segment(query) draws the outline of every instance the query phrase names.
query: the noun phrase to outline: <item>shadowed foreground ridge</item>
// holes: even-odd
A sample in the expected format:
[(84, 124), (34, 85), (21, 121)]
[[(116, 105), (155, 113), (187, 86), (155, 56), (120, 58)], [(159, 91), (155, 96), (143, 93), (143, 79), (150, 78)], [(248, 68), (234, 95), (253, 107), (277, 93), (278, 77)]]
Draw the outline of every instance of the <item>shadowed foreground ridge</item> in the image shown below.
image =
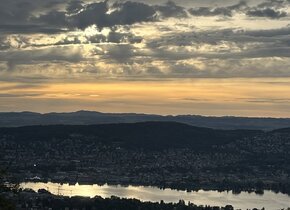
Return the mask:
[(245, 137), (259, 134), (264, 132), (256, 130), (221, 130), (206, 128), (202, 128), (174, 122), (142, 122), (138, 123), (107, 124), (103, 125), (58, 125), (36, 126), (31, 126), (12, 128), (0, 128), (0, 135), (5, 136), (9, 139), (12, 139), (23, 144), (28, 141), (49, 141), (53, 139), (65, 139), (74, 136), (78, 136), (81, 138), (87, 138), (95, 142), (107, 143), (110, 144), (115, 143), (120, 146), (124, 146), (128, 148), (143, 148), (158, 149), (173, 148), (177, 147), (182, 148), (188, 147), (198, 149), (210, 147), (213, 145), (222, 145)]

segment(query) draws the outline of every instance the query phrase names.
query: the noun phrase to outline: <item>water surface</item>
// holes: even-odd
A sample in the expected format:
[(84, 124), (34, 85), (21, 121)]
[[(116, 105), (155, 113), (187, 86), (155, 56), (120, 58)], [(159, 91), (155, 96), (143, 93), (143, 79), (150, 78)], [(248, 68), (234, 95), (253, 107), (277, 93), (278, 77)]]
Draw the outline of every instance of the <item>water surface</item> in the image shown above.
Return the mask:
[(115, 196), (123, 198), (135, 198), (144, 201), (158, 202), (162, 200), (167, 203), (172, 202), (177, 202), (182, 199), (187, 203), (189, 201), (197, 205), (225, 206), (229, 204), (238, 209), (245, 209), (260, 208), (264, 207), (268, 210), (275, 210), (290, 207), (290, 196), (280, 193), (276, 193), (269, 191), (265, 191), (263, 195), (259, 195), (254, 193), (242, 192), (239, 194), (234, 194), (231, 192), (208, 191), (200, 190), (196, 192), (190, 192), (167, 189), (163, 190), (156, 187), (134, 186), (108, 185), (81, 185), (77, 184), (73, 185), (48, 182), (49, 183), (37, 182), (28, 182), (24, 183), (21, 183), (20, 187), (32, 189), (36, 191), (40, 189), (45, 189), (55, 195), (74, 196), (84, 196), (89, 197), (100, 196), (104, 198), (108, 198), (112, 196)]

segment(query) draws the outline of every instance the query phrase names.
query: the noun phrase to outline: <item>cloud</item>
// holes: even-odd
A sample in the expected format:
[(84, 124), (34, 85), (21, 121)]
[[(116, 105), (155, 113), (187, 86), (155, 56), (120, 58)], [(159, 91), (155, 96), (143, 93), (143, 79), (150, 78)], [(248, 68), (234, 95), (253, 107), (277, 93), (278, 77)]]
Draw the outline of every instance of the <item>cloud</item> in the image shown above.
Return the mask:
[(222, 59), (241, 58), (278, 57), (289, 57), (290, 53), (289, 45), (290, 39), (289, 35), (290, 27), (285, 27), (285, 28), (266, 30), (242, 30), (232, 29), (210, 30), (196, 32), (195, 31), (175, 33), (159, 38), (147, 42), (147, 47), (153, 51), (157, 55), (165, 58), (167, 57), (171, 59), (184, 59), (192, 57), (219, 58)]
[(287, 0), (276, 0), (272, 1), (267, 1), (257, 5), (258, 6), (252, 7), (248, 6), (246, 2), (242, 1), (237, 4), (231, 5), (232, 6), (220, 7), (204, 7), (192, 8), (188, 10), (191, 15), (196, 16), (219, 16), (232, 17), (235, 11), (236, 12), (242, 12), (251, 17), (264, 17), (273, 19), (277, 19), (285, 17), (287, 17), (287, 12), (282, 10), (289, 1)]
[(52, 30), (45, 30), (41, 28), (51, 28), (47, 25), (42, 27), (31, 22), (30, 18), (34, 16), (34, 14), (45, 11), (46, 13), (52, 10), (55, 10), (55, 6), (65, 3), (65, 1), (59, 0), (51, 1), (37, 0), (31, 1), (33, 0), (1, 0), (0, 15), (0, 19), (1, 31), (3, 32), (5, 31), (14, 33), (21, 32), (22, 29), (25, 32), (32, 31), (37, 29), (41, 29), (41, 32), (48, 32)]
[(0, 98), (17, 98), (32, 97), (40, 96), (43, 94), (33, 93), (24, 93), (16, 94), (4, 93), (0, 93)]
[(11, 46), (9, 42), (7, 41), (5, 36), (0, 36), (0, 51), (9, 49)]
[(32, 20), (44, 24), (74, 28), (84, 29), (91, 25), (95, 25), (101, 29), (105, 27), (111, 27), (119, 25), (131, 25), (135, 23), (143, 22), (154, 21), (155, 19), (156, 12), (153, 6), (142, 3), (128, 1), (123, 3), (116, 2), (110, 7), (107, 1), (101, 1), (103, 2), (92, 3), (81, 7), (81, 4), (78, 4), (78, 7), (71, 8), (69, 7), (67, 12), (60, 12), (54, 11), (37, 17)]
[(138, 36), (131, 32), (129, 27), (113, 27), (109, 29), (107, 28), (99, 32), (94, 26), (87, 30), (92, 30), (88, 33), (77, 32), (73, 32), (58, 34), (43, 35), (41, 34), (34, 35), (26, 34), (3, 34), (0, 38), (0, 51), (14, 50), (16, 49), (20, 50), (24, 50), (30, 48), (37, 48), (50, 47), (62, 45), (76, 45), (80, 48), (85, 45), (89, 46), (95, 44), (108, 44), (112, 43), (121, 44), (137, 44), (142, 42), (143, 38), (140, 36)]
[(276, 35), (276, 40), (282, 39), (284, 36), (289, 37), (290, 31), (290, 26), (286, 27), (276, 29), (258, 30), (245, 31), (244, 33), (247, 35), (254, 37), (275, 37)]
[(267, 18), (276, 19), (287, 17), (288, 13), (285, 11), (284, 11), (288, 6), (290, 2), (289, 0), (266, 0), (266, 1), (261, 3), (254, 7), (250, 8), (249, 9), (245, 14), (251, 17), (263, 17)]
[(106, 38), (106, 42), (113, 43), (131, 43), (129, 44), (141, 43), (143, 39), (142, 37), (134, 35), (133, 33), (128, 32), (124, 32), (110, 31), (107, 36)]
[[(258, 1), (242, 1), (234, 0), (212, 4), (210, 0), (192, 2), (187, 4), (183, 1), (170, 1), (162, 3), (155, 1), (136, 0), (104, 1), (56, 0), (52, 1), (40, 0), (1, 0), (6, 3), (0, 9), (0, 53), (0, 70), (7, 69), (14, 73), (28, 78), (32, 74), (30, 68), (34, 70), (35, 75), (57, 77), (59, 71), (63, 78), (71, 74), (77, 79), (95, 74), (104, 77), (117, 77), (138, 79), (147, 78), (213, 77), (255, 77), (289, 75), (290, 35), (290, 27), (286, 27), (287, 21), (286, 15), (288, 0)], [(50, 65), (47, 69), (55, 74), (45, 75), (46, 65)], [(229, 21), (218, 21), (223, 17)]]
[(127, 44), (120, 44), (116, 45), (111, 45), (101, 46), (101, 51), (98, 49), (97, 48), (94, 52), (93, 51), (94, 55), (98, 55), (101, 56), (102, 59), (111, 60), (111, 62), (124, 63), (130, 62), (129, 61), (130, 59), (134, 59), (134, 57), (138, 56), (138, 51), (137, 53), (136, 48), (131, 45)]
[(32, 23), (33, 22), (40, 23), (44, 23), (50, 26), (66, 27), (68, 26), (67, 23), (66, 16), (65, 12), (54, 11), (50, 11), (49, 13), (42, 15), (37, 18), (31, 18)]
[(253, 17), (265, 17), (269, 18), (276, 19), (282, 18), (287, 16), (287, 12), (281, 11), (277, 11), (271, 8), (267, 8), (263, 9), (255, 9), (247, 11), (246, 15)]
[(18, 1), (14, 0), (3, 0), (1, 1), (0, 14), (0, 24), (12, 24), (16, 23), (17, 24), (25, 22), (29, 16), (31, 11), (35, 11), (33, 10), (37, 7), (30, 1), (26, 1), (28, 2), (21, 0)]
[(246, 2), (242, 1), (237, 4), (231, 6), (223, 7), (218, 7), (214, 8), (210, 7), (205, 7), (193, 8), (189, 9), (189, 13), (194, 16), (226, 16), (231, 17), (233, 14), (233, 12), (239, 11), (244, 9), (248, 7), (247, 6)]
[(156, 1), (150, 4), (142, 0), (138, 1), (100, 1), (96, 2), (75, 0), (56, 0), (52, 1), (38, 0), (1, 0), (0, 17), (0, 33), (11, 33), (15, 34), (20, 33), (41, 33), (46, 34), (61, 33), (68, 30), (84, 29), (91, 25), (95, 25), (100, 29), (107, 27), (111, 27), (123, 25), (132, 25), (137, 23), (152, 22), (159, 21), (166, 18), (184, 18), (188, 17), (188, 13), (194, 16), (219, 16), (232, 17), (235, 12), (243, 12), (252, 17), (266, 17), (276, 19), (286, 17), (287, 13), (282, 9), (290, 2), (287, 0), (282, 0), (266, 1), (254, 7), (249, 7), (245, 1), (238, 2), (228, 6), (213, 6), (193, 7), (189, 9), (183, 5), (178, 5), (172, 1), (169, 1), (164, 4), (158, 4)]
[(39, 33), (48, 34), (59, 33), (64, 32), (63, 28), (55, 27), (51, 25), (43, 25), (33, 21), (36, 14), (41, 13), (39, 14), (48, 13), (57, 13), (57, 6), (67, 2), (64, 0), (56, 0), (52, 1), (36, 0), (1, 0), (0, 15), (0, 33), (11, 34), (28, 34)]
[(279, 9), (287, 7), (290, 3), (290, 1), (288, 0), (267, 0), (257, 5), (256, 8), (263, 8), (261, 9), (268, 8), (272, 8)]
[(8, 62), (7, 63), (8, 70), (12, 70), (14, 69), (16, 65), (25, 64), (31, 64), (35, 62), (37, 63), (40, 62), (60, 62), (58, 61), (77, 63), (75, 62), (79, 62), (84, 59), (83, 58), (82, 54), (80, 49), (76, 49), (69, 47), (55, 47), (51, 48), (48, 48), (32, 50), (22, 50), (20, 51), (18, 50), (6, 52), (0, 52), (0, 61)]
[(116, 2), (111, 5), (106, 1), (104, 1), (83, 5), (83, 3), (78, 1), (74, 1), (69, 4), (66, 11), (52, 11), (48, 13), (40, 15), (31, 19), (33, 21), (37, 23), (50, 25), (51, 26), (61, 26), (65, 28), (75, 28), (84, 29), (92, 25), (96, 25), (100, 29), (107, 27), (112, 27), (122, 25), (131, 25), (136, 23), (149, 22), (153, 22), (158, 20), (158, 16), (164, 18), (174, 17), (176, 18), (187, 17), (187, 13), (183, 7), (177, 5), (173, 2), (170, 1), (163, 5), (150, 5), (140, 2), (129, 1), (121, 2)]
[(159, 13), (160, 13), (161, 17), (168, 17), (183, 18), (187, 17), (187, 13), (184, 7), (183, 7), (176, 5), (173, 1), (169, 1), (164, 5), (159, 5), (155, 6), (155, 10)]
[(154, 21), (156, 12), (153, 7), (143, 3), (141, 3), (126, 1), (128, 2), (122, 3), (116, 3), (113, 5), (113, 9), (115, 9), (110, 15), (109, 19), (110, 19), (111, 24), (116, 25), (129, 25), (140, 22)]
[(66, 10), (69, 14), (73, 14), (77, 13), (83, 8), (83, 4), (85, 4), (81, 1), (77, 0), (73, 0), (69, 2), (67, 6)]
[(251, 103), (260, 103), (277, 104), (289, 104), (290, 100), (290, 98), (238, 98), (236, 99), (241, 100)]
[(63, 33), (67, 31), (67, 30), (59, 28), (52, 27), (43, 25), (27, 25), (29, 24), (18, 25), (12, 24), (14, 25), (0, 25), (0, 32), (3, 34), (33, 34), (37, 33), (46, 34), (52, 34)]
[(74, 15), (70, 16), (68, 19), (69, 24), (73, 26), (77, 27), (81, 29), (84, 29), (89, 26), (94, 24), (98, 26), (99, 27), (104, 27), (108, 25), (108, 17), (107, 13), (109, 9), (107, 2), (100, 2), (96, 3), (93, 3), (85, 6), (84, 8)]
[(51, 45), (60, 45), (81, 44), (88, 44), (109, 43), (115, 43), (119, 44), (121, 43), (130, 44), (141, 43), (142, 41), (142, 37), (134, 35), (134, 34), (128, 31), (120, 32), (122, 31), (117, 31), (113, 29), (111, 29), (106, 35), (101, 33), (92, 35), (69, 35), (65, 37), (61, 40)]

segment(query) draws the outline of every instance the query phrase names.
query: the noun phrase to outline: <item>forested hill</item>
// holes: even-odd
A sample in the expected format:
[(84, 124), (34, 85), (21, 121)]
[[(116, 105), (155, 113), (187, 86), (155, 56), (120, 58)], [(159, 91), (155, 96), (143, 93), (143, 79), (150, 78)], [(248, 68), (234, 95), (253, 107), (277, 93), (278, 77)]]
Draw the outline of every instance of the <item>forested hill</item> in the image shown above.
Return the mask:
[(96, 141), (109, 144), (114, 144), (127, 147), (138, 147), (156, 149), (182, 147), (187, 147), (199, 149), (205, 149), (214, 145), (220, 145), (246, 137), (263, 133), (263, 131), (251, 130), (221, 130), (206, 128), (202, 128), (174, 122), (143, 122), (139, 123), (106, 124), (100, 125), (59, 125), (37, 126), (29, 126), (13, 128), (0, 128), (0, 137), (24, 143), (28, 141), (48, 141), (54, 139), (59, 139), (61, 140), (73, 138), (79, 138), (85, 142)]
[(34, 125), (54, 125), (56, 124), (73, 125), (108, 124), (115, 123), (131, 123), (153, 121), (176, 122), (183, 123), (194, 126), (221, 129), (245, 129), (268, 130), (290, 127), (290, 118), (257, 118), (235, 117), (210, 117), (195, 115), (178, 115), (174, 116), (170, 115), (166, 116), (145, 114), (125, 113), (105, 113), (90, 111), (76, 111), (78, 112), (64, 113), (49, 113), (43, 114), (31, 112), (0, 112), (0, 127), (12, 127)]

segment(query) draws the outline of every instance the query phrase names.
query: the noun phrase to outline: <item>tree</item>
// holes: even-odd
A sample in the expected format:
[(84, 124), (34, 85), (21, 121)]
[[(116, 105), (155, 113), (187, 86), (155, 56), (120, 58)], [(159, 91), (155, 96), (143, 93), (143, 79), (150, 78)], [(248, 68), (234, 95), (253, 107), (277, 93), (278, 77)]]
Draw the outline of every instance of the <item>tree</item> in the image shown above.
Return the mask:
[(4, 194), (10, 191), (12, 191), (16, 189), (16, 186), (13, 185), (9, 186), (5, 185), (5, 180), (6, 170), (0, 169), (0, 209), (3, 210), (13, 210), (15, 209), (15, 205), (9, 200), (4, 196)]

